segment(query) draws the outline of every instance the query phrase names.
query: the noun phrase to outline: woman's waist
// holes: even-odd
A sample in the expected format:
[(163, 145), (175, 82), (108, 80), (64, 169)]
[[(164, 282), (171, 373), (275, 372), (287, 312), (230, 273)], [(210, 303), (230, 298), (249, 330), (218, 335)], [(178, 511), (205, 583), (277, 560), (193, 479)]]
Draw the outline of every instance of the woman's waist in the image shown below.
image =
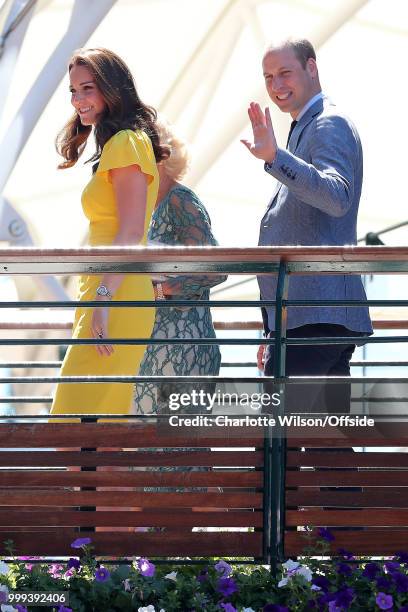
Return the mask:
[(95, 222), (91, 222), (89, 226), (89, 232), (88, 241), (91, 246), (108, 246), (112, 244), (117, 234), (118, 230), (118, 224), (113, 220), (107, 220)]
[[(107, 221), (92, 222), (89, 226), (88, 242), (90, 246), (109, 246), (113, 244), (118, 233), (119, 229), (118, 223), (116, 222), (105, 220)], [(145, 242), (144, 238), (139, 244), (144, 246), (146, 242)]]

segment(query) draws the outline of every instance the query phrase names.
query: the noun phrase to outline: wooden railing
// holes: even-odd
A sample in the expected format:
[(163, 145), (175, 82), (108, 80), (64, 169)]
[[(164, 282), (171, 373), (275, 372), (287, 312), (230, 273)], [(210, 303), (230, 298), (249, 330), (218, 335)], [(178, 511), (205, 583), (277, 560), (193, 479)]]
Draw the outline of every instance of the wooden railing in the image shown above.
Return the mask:
[[(288, 432), (288, 444), (271, 435), (270, 427), (241, 437), (231, 428), (223, 428), (221, 436), (166, 435), (150, 420), (133, 418), (124, 423), (43, 423), (40, 417), (0, 423), (0, 526), (5, 540), (12, 539), (19, 554), (70, 555), (70, 543), (79, 532), (91, 535), (99, 555), (135, 555), (193, 557), (224, 555), (272, 564), (288, 555), (300, 554), (305, 544), (304, 525), (344, 527), (349, 529), (337, 531), (332, 550), (339, 546), (352, 549), (354, 553), (388, 554), (408, 543), (408, 494), (406, 474), (408, 467), (408, 440), (401, 433), (384, 436), (382, 427), (369, 437), (364, 429), (355, 437), (310, 437), (308, 431)], [(0, 249), (0, 271), (4, 274), (197, 273), (280, 274), (280, 279), (295, 274), (346, 274), (361, 273), (406, 274), (408, 270), (408, 249), (380, 247), (330, 247), (231, 249), (217, 247), (173, 249), (99, 248), (70, 250)], [(0, 340), (2, 346), (74, 343), (66, 338), (7, 338)], [(333, 448), (379, 447), (401, 447), (398, 452), (333, 452)], [(47, 308), (57, 306), (52, 302), (14, 303), (0, 303), (0, 308)], [(242, 308), (259, 305), (259, 301), (216, 300), (210, 305)], [(283, 320), (273, 341), (283, 356), (287, 341)], [(216, 339), (220, 345), (257, 345), (260, 339)], [(369, 305), (407, 307), (408, 300), (372, 300)], [(294, 305), (281, 291), (275, 302), (280, 312)], [(407, 336), (372, 337), (369, 342), (407, 342)], [(284, 359), (280, 362), (277, 383), (285, 383)], [(41, 377), (16, 379), (36, 385)], [(129, 343), (147, 343), (149, 339), (129, 339)], [(17, 377), (3, 377), (0, 382), (13, 382)], [(73, 305), (68, 302), (58, 304), (65, 309)], [(133, 531), (140, 528), (152, 528), (149, 532)], [(182, 299), (171, 305), (187, 305)], [(151, 301), (130, 304), (148, 306)], [(43, 377), (50, 382), (64, 379)], [(397, 327), (406, 327), (404, 318)], [(345, 302), (350, 308), (359, 304)], [(327, 301), (327, 307), (339, 303)]]

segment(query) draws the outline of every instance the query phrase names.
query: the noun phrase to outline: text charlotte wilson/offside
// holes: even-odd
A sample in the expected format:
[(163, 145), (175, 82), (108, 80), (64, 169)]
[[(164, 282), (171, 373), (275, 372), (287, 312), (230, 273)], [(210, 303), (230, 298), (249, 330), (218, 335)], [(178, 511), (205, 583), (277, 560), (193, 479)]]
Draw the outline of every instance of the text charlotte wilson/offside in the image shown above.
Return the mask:
[(169, 425), (173, 427), (226, 427), (230, 426), (234, 427), (238, 426), (243, 427), (263, 427), (267, 426), (272, 427), (327, 427), (373, 427), (375, 424), (375, 420), (366, 416), (335, 415), (313, 416), (289, 415), (278, 415), (277, 418), (268, 416), (252, 416), (248, 415), (241, 417), (233, 417), (225, 415), (210, 416), (206, 415), (198, 415), (189, 417), (178, 415), (173, 415), (169, 417)]

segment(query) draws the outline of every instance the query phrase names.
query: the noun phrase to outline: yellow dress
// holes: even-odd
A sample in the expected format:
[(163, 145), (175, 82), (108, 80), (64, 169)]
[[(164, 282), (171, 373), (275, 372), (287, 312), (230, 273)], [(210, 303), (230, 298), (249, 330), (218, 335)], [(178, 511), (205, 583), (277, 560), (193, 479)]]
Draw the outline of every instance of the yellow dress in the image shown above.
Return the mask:
[[(146, 244), (148, 227), (157, 197), (158, 185), (158, 174), (151, 141), (143, 131), (121, 130), (104, 145), (97, 170), (83, 192), (82, 197), (83, 210), (90, 223), (89, 242), (91, 246), (109, 246), (113, 242), (119, 227), (116, 203), (109, 170), (136, 164), (148, 178), (147, 201), (144, 234), (142, 244)], [(122, 383), (59, 383), (57, 387), (50, 414), (128, 414), (131, 409), (133, 385)], [(100, 375), (112, 376), (119, 375), (136, 375), (146, 347), (118, 345), (114, 346), (114, 353), (109, 356), (98, 355), (94, 345), (78, 345), (69, 347), (61, 368), (61, 376)], [(150, 338), (154, 320), (154, 308), (128, 308), (118, 307), (109, 309), (109, 338)], [(125, 275), (119, 288), (115, 293), (113, 300), (154, 300), (151, 277), (139, 275)], [(91, 328), (92, 308), (77, 308), (75, 315), (72, 338), (92, 338)], [(101, 276), (82, 276), (79, 280), (79, 301), (95, 300), (96, 288), (101, 284)]]

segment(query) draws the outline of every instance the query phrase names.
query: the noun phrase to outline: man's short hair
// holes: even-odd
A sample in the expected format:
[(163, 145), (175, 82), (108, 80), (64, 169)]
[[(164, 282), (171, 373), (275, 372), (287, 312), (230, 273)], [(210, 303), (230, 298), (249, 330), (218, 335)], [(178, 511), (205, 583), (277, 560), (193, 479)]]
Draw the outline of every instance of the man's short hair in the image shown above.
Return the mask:
[(309, 40), (305, 39), (292, 39), (290, 38), (277, 45), (272, 44), (268, 48), (265, 55), (273, 51), (281, 49), (289, 48), (293, 50), (296, 56), (303, 68), (306, 68), (307, 61), (311, 58), (316, 60), (316, 53), (314, 48), (312, 44)]

